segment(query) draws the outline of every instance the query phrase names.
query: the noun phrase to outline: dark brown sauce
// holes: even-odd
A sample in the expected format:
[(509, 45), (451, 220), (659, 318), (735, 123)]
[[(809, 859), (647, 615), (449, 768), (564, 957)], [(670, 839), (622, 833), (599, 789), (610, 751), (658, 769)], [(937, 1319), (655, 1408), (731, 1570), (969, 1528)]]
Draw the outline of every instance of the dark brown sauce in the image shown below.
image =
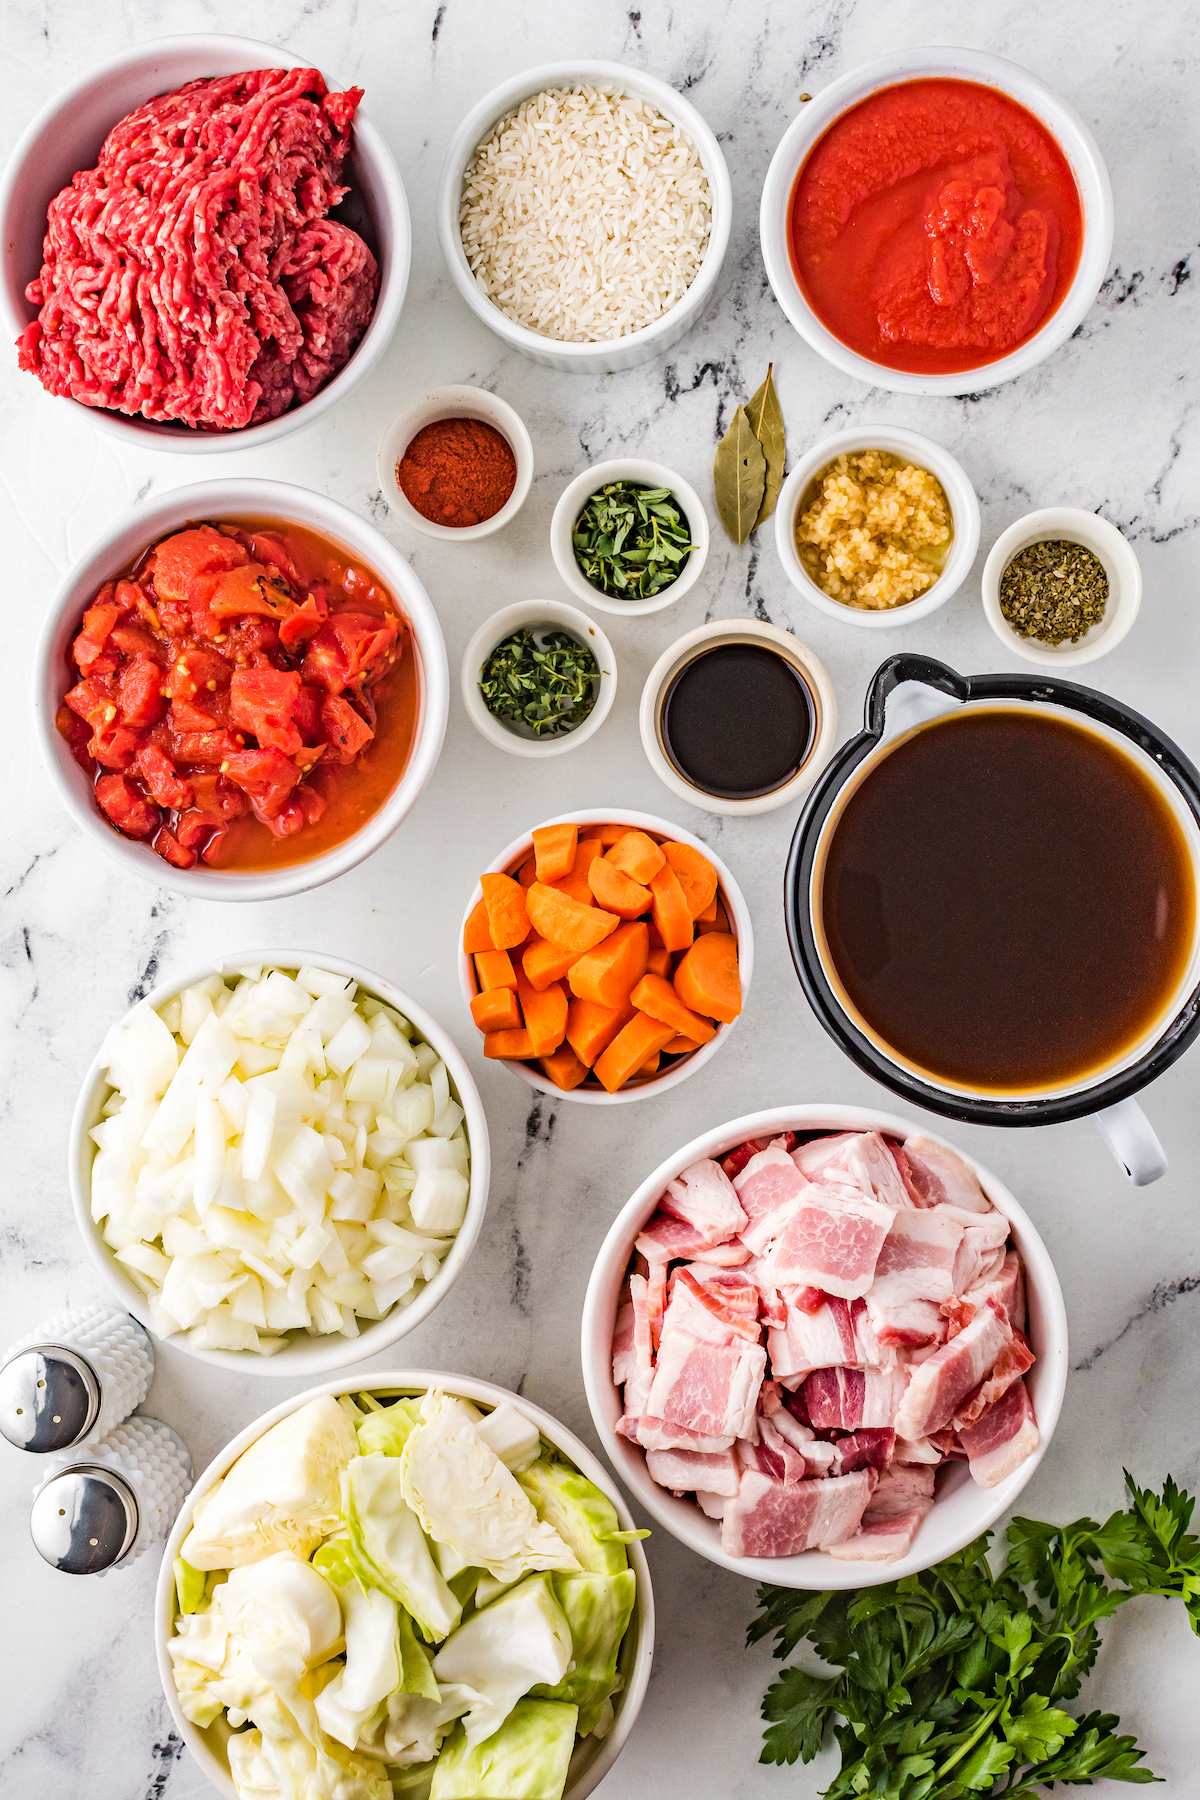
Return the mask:
[(834, 828), (821, 885), (821, 917), (832, 962), (854, 1009), (888, 1047), (936, 1078), (976, 1089), (1039, 1089), (1071, 1084), (1122, 1058), (1155, 1023), (1186, 970), (1193, 942), (1197, 898), (1188, 845), (1170, 804), (1133, 760), (1086, 728), (1026, 710), (969, 711), (930, 723), (885, 756), (852, 794)]
[(670, 761), (688, 782), (719, 799), (750, 799), (776, 791), (797, 773), (811, 748), (817, 712), (810, 691), (796, 668), (777, 651), (747, 643), (728, 643), (703, 652), (678, 671), (667, 691), (660, 717), (662, 744)]

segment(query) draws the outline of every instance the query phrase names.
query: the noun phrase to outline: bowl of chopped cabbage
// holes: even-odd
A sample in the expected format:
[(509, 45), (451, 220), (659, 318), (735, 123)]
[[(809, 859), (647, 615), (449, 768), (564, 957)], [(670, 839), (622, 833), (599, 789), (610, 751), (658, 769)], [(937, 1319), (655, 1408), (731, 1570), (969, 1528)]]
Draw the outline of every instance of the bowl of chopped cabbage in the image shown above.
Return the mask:
[(216, 960), (156, 988), (111, 1029), (85, 1078), (71, 1127), (69, 1177), (77, 1220), (93, 1259), (123, 1305), (153, 1332), (212, 1365), (293, 1377), (327, 1373), (387, 1349), (428, 1317), (459, 1275), (479, 1234), (487, 1199), (491, 1157), (485, 1115), (468, 1066), (449, 1035), (422, 1007), (383, 978), (352, 963), (307, 952), (255, 951)]
[(205, 1775), (227, 1799), (379, 1800), (503, 1796), (505, 1800), (585, 1800), (610, 1769), (636, 1721), (649, 1680), (654, 1634), (653, 1596), (645, 1554), (619, 1489), (577, 1437), (542, 1409), (491, 1383), (426, 1370), (373, 1375), (364, 1391), (343, 1376), (286, 1401), (240, 1432), (201, 1475), (176, 1519), (163, 1559), (154, 1607), (159, 1672), (176, 1728)]

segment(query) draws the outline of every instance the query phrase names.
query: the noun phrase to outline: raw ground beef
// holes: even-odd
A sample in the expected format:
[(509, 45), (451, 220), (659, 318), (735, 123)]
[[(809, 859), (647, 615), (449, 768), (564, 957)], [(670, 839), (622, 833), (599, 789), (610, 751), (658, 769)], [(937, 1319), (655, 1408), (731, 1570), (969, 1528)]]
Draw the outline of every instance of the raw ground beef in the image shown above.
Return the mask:
[(325, 216), (347, 190), (338, 183), (362, 89), (330, 94), (318, 70), (256, 70), (190, 83), (133, 111), (108, 134), (95, 169), (80, 172), (50, 205), (42, 271), (25, 291), (40, 313), (18, 339), (19, 362), (54, 394), (158, 421), (232, 430), (269, 419), (310, 398), (345, 364), (369, 323), (378, 290), (378, 268), (369, 247), (351, 230)]

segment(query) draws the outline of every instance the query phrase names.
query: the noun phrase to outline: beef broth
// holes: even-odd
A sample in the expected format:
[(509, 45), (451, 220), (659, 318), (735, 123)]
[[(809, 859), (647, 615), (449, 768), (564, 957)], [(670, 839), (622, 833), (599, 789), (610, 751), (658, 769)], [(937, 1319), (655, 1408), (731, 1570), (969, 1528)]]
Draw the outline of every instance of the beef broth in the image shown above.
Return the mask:
[(853, 1009), (884, 1044), (936, 1080), (974, 1089), (1027, 1091), (1071, 1085), (1122, 1059), (1157, 1022), (1186, 972), (1193, 945), (1196, 905), (1190, 850), (1174, 811), (1146, 772), (1098, 734), (1055, 715), (1015, 708), (969, 709), (923, 726), (880, 760), (849, 798), (835, 824), (820, 882), (820, 914), (830, 958)]

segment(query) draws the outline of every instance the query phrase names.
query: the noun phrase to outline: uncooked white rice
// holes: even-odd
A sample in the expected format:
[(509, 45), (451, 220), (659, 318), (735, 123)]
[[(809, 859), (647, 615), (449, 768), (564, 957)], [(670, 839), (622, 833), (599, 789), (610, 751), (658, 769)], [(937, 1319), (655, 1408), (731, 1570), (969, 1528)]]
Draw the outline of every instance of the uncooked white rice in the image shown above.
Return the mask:
[(539, 92), (503, 118), (477, 149), (464, 177), (459, 217), (464, 252), (482, 290), (510, 319), (542, 335), (567, 342), (607, 341), (644, 329), (679, 301), (699, 272), (711, 225), (709, 182), (694, 146), (679, 127), (647, 103), (618, 90), (583, 86)]

